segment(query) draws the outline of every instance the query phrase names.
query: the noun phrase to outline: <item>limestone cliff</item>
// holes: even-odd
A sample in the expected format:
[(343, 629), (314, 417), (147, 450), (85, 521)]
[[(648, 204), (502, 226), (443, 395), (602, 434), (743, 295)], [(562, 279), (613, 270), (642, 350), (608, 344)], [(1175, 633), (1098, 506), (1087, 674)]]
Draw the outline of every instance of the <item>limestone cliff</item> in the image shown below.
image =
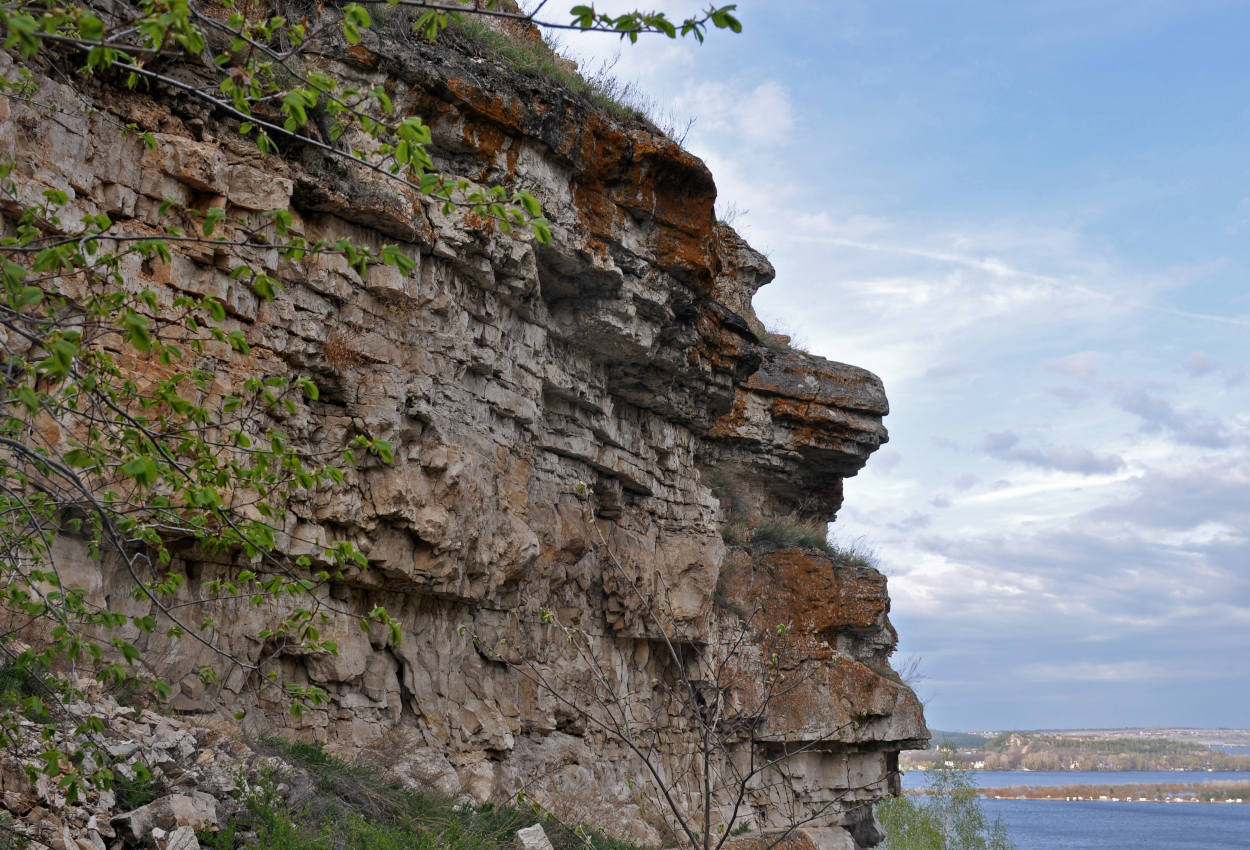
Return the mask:
[[(379, 265), (363, 277), (336, 256), (289, 262), (258, 256), (286, 291), (269, 303), (227, 276), (221, 258), (203, 246), (125, 269), (135, 283), (170, 292), (218, 293), (252, 353), (217, 355), (218, 391), (259, 372), (312, 375), (323, 390), (307, 416), (284, 426), (310, 447), (333, 447), (360, 430), (394, 443), (395, 463), (366, 465), (326, 498), (297, 504), (289, 530), (305, 538), (351, 539), (371, 562), (327, 591), (335, 612), (363, 613), (383, 603), (404, 627), (402, 642), (360, 630), (350, 613), (333, 613), (323, 632), (339, 641), (339, 657), (286, 655), (285, 675), (327, 689), (331, 706), (294, 718), (254, 694), (238, 670), (211, 689), (191, 673), (207, 659), (187, 644), (160, 659), (180, 687), (172, 707), (187, 714), (253, 706), (248, 723), (278, 727), (347, 752), (370, 749), (411, 780), (486, 800), (525, 792), (559, 813), (653, 842), (662, 838), (654, 812), (634, 793), (641, 766), (625, 746), (518, 671), (521, 663), (553, 682), (588, 683), (587, 659), (567, 649), (549, 618), (590, 636), (594, 657), (619, 687), (655, 709), (656, 749), (684, 801), (698, 800), (699, 788), (680, 768), (694, 745), (689, 719), (667, 709), (659, 688), (672, 674), (666, 635), (698, 658), (741, 629), (744, 608), (756, 614), (742, 658), (763, 659), (772, 626), (789, 623), (813, 672), (773, 701), (755, 733), (732, 742), (720, 758), (800, 750), (785, 761), (786, 784), (750, 788), (746, 815), (757, 828), (786, 823), (792, 802), (829, 801), (819, 823), (831, 848), (874, 843), (870, 803), (895, 788), (898, 750), (927, 737), (919, 703), (887, 665), (895, 643), (884, 577), (872, 566), (758, 535), (769, 523), (822, 527), (841, 506), (843, 483), (885, 439), (886, 398), (878, 378), (861, 369), (761, 343), (750, 297), (774, 274), (769, 263), (714, 217), (715, 185), (703, 163), (641, 121), (619, 120), (547, 80), (516, 75), (465, 43), (423, 45), (369, 35), (361, 49), (321, 60), (345, 77), (386, 87), (401, 114), (420, 114), (432, 125), (437, 166), (479, 183), (525, 188), (541, 200), (553, 223), (554, 243), (537, 245), (314, 154), (262, 158), (211, 113), (184, 102), (172, 112), (145, 95), (45, 79), (35, 101), (0, 100), (0, 151), (32, 198), (46, 185), (72, 186), (71, 213), (102, 212), (133, 227), (155, 224), (162, 198), (257, 223), (263, 210), (286, 207), (309, 240), (349, 238), (375, 246), (394, 241), (419, 263), (410, 275)], [(224, 649), (250, 660), (274, 648), (244, 637), (255, 609), (218, 602)], [(84, 580), (100, 598), (122, 598), (122, 579), (83, 562)], [(189, 552), (188, 574), (205, 582), (223, 567)], [(155, 135), (155, 149), (117, 131), (115, 116)], [(748, 664), (730, 699), (749, 702), (757, 683)]]

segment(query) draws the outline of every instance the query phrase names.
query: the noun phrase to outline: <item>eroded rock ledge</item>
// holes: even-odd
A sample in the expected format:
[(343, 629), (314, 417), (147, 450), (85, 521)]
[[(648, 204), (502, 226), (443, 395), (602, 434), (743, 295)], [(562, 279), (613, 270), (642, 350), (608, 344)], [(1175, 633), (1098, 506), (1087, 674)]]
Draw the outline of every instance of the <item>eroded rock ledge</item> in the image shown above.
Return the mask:
[[(335, 613), (322, 633), (339, 641), (339, 658), (285, 656), (286, 676), (326, 688), (332, 705), (294, 719), (257, 697), (237, 670), (212, 690), (192, 672), (208, 660), (187, 646), (161, 660), (180, 688), (172, 707), (191, 714), (258, 706), (248, 719), (350, 753), (365, 746), (388, 753), (399, 775), (450, 793), (504, 799), (522, 790), (565, 816), (650, 842), (660, 839), (659, 822), (630, 788), (641, 768), (628, 750), (504, 662), (528, 662), (554, 682), (586, 683), (585, 661), (563, 650), (543, 611), (593, 637), (596, 656), (630, 693), (652, 694), (672, 671), (657, 639), (663, 631), (703, 653), (740, 627), (741, 598), (753, 600), (763, 623), (789, 623), (820, 671), (772, 704), (756, 738), (737, 741), (724, 758), (802, 744), (786, 785), (752, 789), (746, 816), (755, 827), (783, 824), (792, 800), (829, 803), (817, 827), (830, 848), (875, 843), (870, 804), (896, 786), (897, 751), (928, 737), (916, 698), (887, 665), (895, 643), (883, 575), (816, 550), (749, 544), (760, 523), (820, 524), (835, 518), (843, 483), (885, 438), (886, 399), (878, 378), (861, 369), (761, 344), (750, 296), (773, 277), (768, 262), (713, 217), (714, 183), (704, 164), (642, 122), (622, 123), (547, 81), (516, 76), (468, 46), (398, 44), (370, 36), (363, 50), (324, 62), (343, 77), (385, 85), (401, 114), (420, 114), (433, 126), (438, 166), (477, 181), (527, 188), (543, 202), (556, 236), (550, 247), (501, 233), (314, 155), (262, 159), (210, 113), (169, 112), (144, 96), (44, 80), (35, 104), (0, 99), (0, 157), (14, 159), (22, 193), (33, 198), (48, 186), (72, 186), (71, 214), (105, 212), (123, 227), (151, 226), (164, 197), (259, 224), (263, 210), (286, 207), (307, 239), (394, 241), (419, 263), (410, 275), (379, 266), (363, 277), (330, 255), (295, 263), (256, 257), (287, 289), (269, 304), (226, 275), (222, 258), (203, 248), (125, 270), (134, 286), (221, 295), (252, 354), (219, 354), (217, 392), (257, 372), (309, 373), (323, 388), (307, 419), (286, 424), (307, 446), (330, 448), (361, 429), (395, 444), (395, 464), (364, 467), (328, 498), (297, 506), (290, 530), (304, 537), (352, 539), (372, 565), (328, 591), (337, 609), (359, 614), (381, 603), (403, 623), (402, 643), (359, 630), (355, 616)], [(697, 799), (698, 787), (679, 774), (692, 743), (688, 720), (658, 711), (658, 747), (683, 799)], [(250, 638), (256, 610), (222, 604), (213, 616), (236, 627), (222, 636), (223, 649), (252, 660), (268, 649)], [(100, 599), (123, 596), (121, 578), (81, 563), (85, 582)], [(115, 115), (156, 135), (155, 151), (119, 132)], [(190, 556), (189, 574), (205, 581), (220, 567)], [(748, 670), (734, 699), (747, 700), (757, 684)], [(578, 495), (582, 481), (595, 490), (593, 504)], [(762, 658), (763, 632), (749, 646)]]

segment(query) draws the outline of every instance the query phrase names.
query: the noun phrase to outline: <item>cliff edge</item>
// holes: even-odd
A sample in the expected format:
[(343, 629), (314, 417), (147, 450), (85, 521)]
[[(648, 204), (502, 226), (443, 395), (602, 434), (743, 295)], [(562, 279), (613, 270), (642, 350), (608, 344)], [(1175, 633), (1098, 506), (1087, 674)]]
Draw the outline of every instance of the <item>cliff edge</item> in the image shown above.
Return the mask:
[[(197, 644), (151, 645), (154, 660), (176, 687), (170, 706), (184, 715), (249, 712), (244, 724), (321, 742), (337, 753), (370, 752), (399, 776), (449, 794), (499, 801), (523, 792), (561, 817), (655, 844), (668, 834), (637, 749), (596, 712), (616, 698), (645, 739), (650, 762), (679, 805), (697, 808), (710, 787), (717, 812), (759, 830), (790, 826), (803, 806), (828, 847), (868, 846), (879, 840), (870, 805), (897, 788), (897, 752), (928, 739), (918, 699), (888, 666), (895, 643), (884, 576), (872, 565), (820, 544), (842, 501), (842, 485), (886, 438), (884, 388), (871, 372), (762, 342), (750, 297), (774, 275), (770, 263), (714, 217), (715, 184), (703, 163), (641, 120), (619, 118), (545, 78), (519, 75), (457, 35), (431, 46), (377, 30), (354, 49), (316, 60), (361, 87), (384, 86), (400, 115), (419, 115), (430, 125), (435, 166), (476, 183), (526, 189), (543, 203), (555, 238), (545, 246), (316, 153), (298, 149), (263, 158), (209, 109), (97, 84), (44, 78), (33, 100), (0, 99), (0, 159), (13, 159), (19, 191), (32, 199), (49, 186), (73, 187), (65, 216), (103, 213), (130, 228), (154, 227), (167, 197), (192, 210), (220, 209), (234, 227), (260, 226), (266, 210), (285, 209), (307, 240), (394, 242), (417, 263), (410, 273), (379, 264), (362, 273), (334, 254), (285, 261), (272, 251), (253, 258), (286, 289), (269, 302), (229, 275), (221, 253), (201, 244), (123, 269), (129, 286), (157, 290), (164, 305), (178, 293), (218, 294), (250, 352), (218, 348), (203, 355), (217, 394), (255, 374), (312, 375), (321, 396), (284, 427), (312, 453), (332, 450), (360, 431), (392, 443), (394, 463), (367, 463), (323, 497), (297, 501), (287, 522), (291, 539), (351, 540), (370, 560), (324, 588), (324, 637), (337, 642), (338, 656), (291, 652), (253, 637), (265, 612), (240, 601), (211, 602), (222, 651), (251, 662), (275, 653), (285, 680), (324, 688), (330, 703), (295, 717), (237, 667), (209, 686), (196, 671), (218, 659)], [(127, 598), (126, 578), (82, 556), (73, 561), (76, 580), (101, 602)], [(718, 783), (705, 783), (697, 757), (710, 708), (739, 722), (714, 741)], [(185, 550), (186, 598), (239, 564)], [(401, 641), (357, 624), (377, 604), (402, 625)], [(737, 789), (729, 778), (765, 761), (774, 765)], [(683, 681), (707, 701), (695, 708), (671, 694)], [(151, 134), (152, 148), (118, 122)]]

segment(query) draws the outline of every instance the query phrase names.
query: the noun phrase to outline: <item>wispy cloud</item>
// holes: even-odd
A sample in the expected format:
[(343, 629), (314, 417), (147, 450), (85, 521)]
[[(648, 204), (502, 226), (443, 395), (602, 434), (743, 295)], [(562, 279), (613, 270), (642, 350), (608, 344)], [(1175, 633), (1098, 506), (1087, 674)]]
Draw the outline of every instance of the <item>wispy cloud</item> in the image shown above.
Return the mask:
[(992, 457), (1029, 464), (1043, 468), (1086, 475), (1111, 474), (1124, 468), (1125, 460), (1117, 454), (1100, 454), (1080, 447), (1050, 446), (1038, 448), (1030, 448), (1019, 445), (1019, 436), (1011, 432), (999, 432), (986, 435), (982, 443), (983, 450)]
[(1090, 381), (1097, 377), (1099, 371), (1109, 360), (1107, 353), (1096, 351), (1082, 351), (1052, 360), (1044, 364), (1047, 369), (1068, 376)]
[(1212, 357), (1204, 352), (1200, 351), (1195, 351), (1188, 356), (1181, 364), (1182, 368), (1189, 374), (1194, 377), (1200, 377), (1215, 371), (1218, 365)]
[(1138, 417), (1143, 430), (1149, 433), (1166, 430), (1184, 443), (1211, 448), (1226, 448), (1232, 443), (1233, 436), (1225, 425), (1198, 411), (1178, 409), (1165, 399), (1141, 388), (1122, 393), (1116, 402), (1120, 408)]
[(1143, 682), (1174, 678), (1178, 671), (1164, 668), (1157, 660), (1141, 660), (1102, 662), (1071, 659), (1062, 662), (1038, 663), (1026, 665), (1021, 669), (1022, 677), (1042, 682)]

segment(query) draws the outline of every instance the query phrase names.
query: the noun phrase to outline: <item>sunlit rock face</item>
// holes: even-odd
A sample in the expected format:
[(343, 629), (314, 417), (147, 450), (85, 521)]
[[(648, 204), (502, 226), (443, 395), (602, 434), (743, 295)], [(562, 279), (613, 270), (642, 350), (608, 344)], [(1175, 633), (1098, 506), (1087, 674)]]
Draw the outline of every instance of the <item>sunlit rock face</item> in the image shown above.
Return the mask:
[[(306, 238), (397, 244), (418, 263), (410, 275), (379, 265), (362, 276), (335, 255), (284, 263), (274, 252), (253, 257), (286, 287), (271, 303), (229, 278), (226, 259), (205, 245), (176, 252), (170, 264), (134, 264), (125, 271), (135, 287), (220, 295), (251, 353), (209, 352), (219, 394), (255, 373), (310, 374), (322, 397), (282, 426), (310, 450), (330, 452), (359, 431), (394, 443), (395, 463), (368, 462), (325, 497), (296, 503), (287, 530), (294, 538), (351, 539), (371, 562), (327, 589), (323, 636), (338, 641), (339, 656), (281, 655), (285, 676), (326, 689), (330, 703), (295, 719), (235, 669), (216, 687), (205, 687), (193, 671), (214, 660), (187, 643), (157, 657), (179, 688), (173, 708), (189, 713), (250, 711), (246, 722), (322, 742), (339, 753), (369, 752), (406, 779), (450, 793), (504, 801), (521, 791), (557, 813), (647, 842), (666, 838), (638, 756), (594, 720), (599, 679), (626, 695), (678, 804), (697, 808), (703, 793), (691, 760), (699, 748), (691, 707), (672, 696), (674, 645), (703, 689), (722, 671), (720, 698), (741, 720), (710, 761), (722, 767), (797, 751), (748, 784), (740, 813), (753, 829), (783, 826), (805, 805), (821, 812), (801, 839), (847, 849), (876, 842), (870, 804), (896, 787), (897, 752), (928, 737), (918, 701), (888, 666), (895, 643), (885, 579), (873, 566), (763, 533), (772, 526), (822, 528), (841, 506), (843, 484), (885, 439), (886, 398), (878, 378), (863, 370), (761, 342), (750, 296), (774, 274), (768, 262), (713, 216), (715, 185), (703, 163), (641, 121), (617, 119), (548, 81), (516, 75), (466, 44), (420, 45), (373, 37), (325, 69), (364, 85), (384, 84), (400, 114), (420, 114), (432, 125), (437, 166), (472, 181), (527, 189), (542, 201), (556, 239), (545, 247), (460, 211), (447, 216), (424, 198), (311, 153), (263, 159), (209, 113), (131, 93), (42, 81), (41, 101), (57, 104), (57, 121), (21, 101), (0, 100), (0, 157), (15, 159), (25, 193), (64, 182), (73, 187), (72, 213), (105, 212), (122, 226), (154, 225), (163, 197), (260, 224), (263, 209), (286, 208)], [(276, 648), (253, 637), (272, 610), (220, 602), (221, 648), (251, 662)], [(359, 629), (359, 618), (380, 603), (402, 623), (402, 641)], [(117, 132), (113, 114), (156, 134), (156, 150)], [(224, 565), (186, 554), (194, 585), (221, 574)], [(124, 577), (104, 571), (91, 593), (123, 599)], [(790, 686), (768, 694), (769, 670), (790, 670)], [(734, 787), (716, 790), (717, 817), (727, 818)], [(561, 624), (587, 637), (585, 645), (564, 640)]]

